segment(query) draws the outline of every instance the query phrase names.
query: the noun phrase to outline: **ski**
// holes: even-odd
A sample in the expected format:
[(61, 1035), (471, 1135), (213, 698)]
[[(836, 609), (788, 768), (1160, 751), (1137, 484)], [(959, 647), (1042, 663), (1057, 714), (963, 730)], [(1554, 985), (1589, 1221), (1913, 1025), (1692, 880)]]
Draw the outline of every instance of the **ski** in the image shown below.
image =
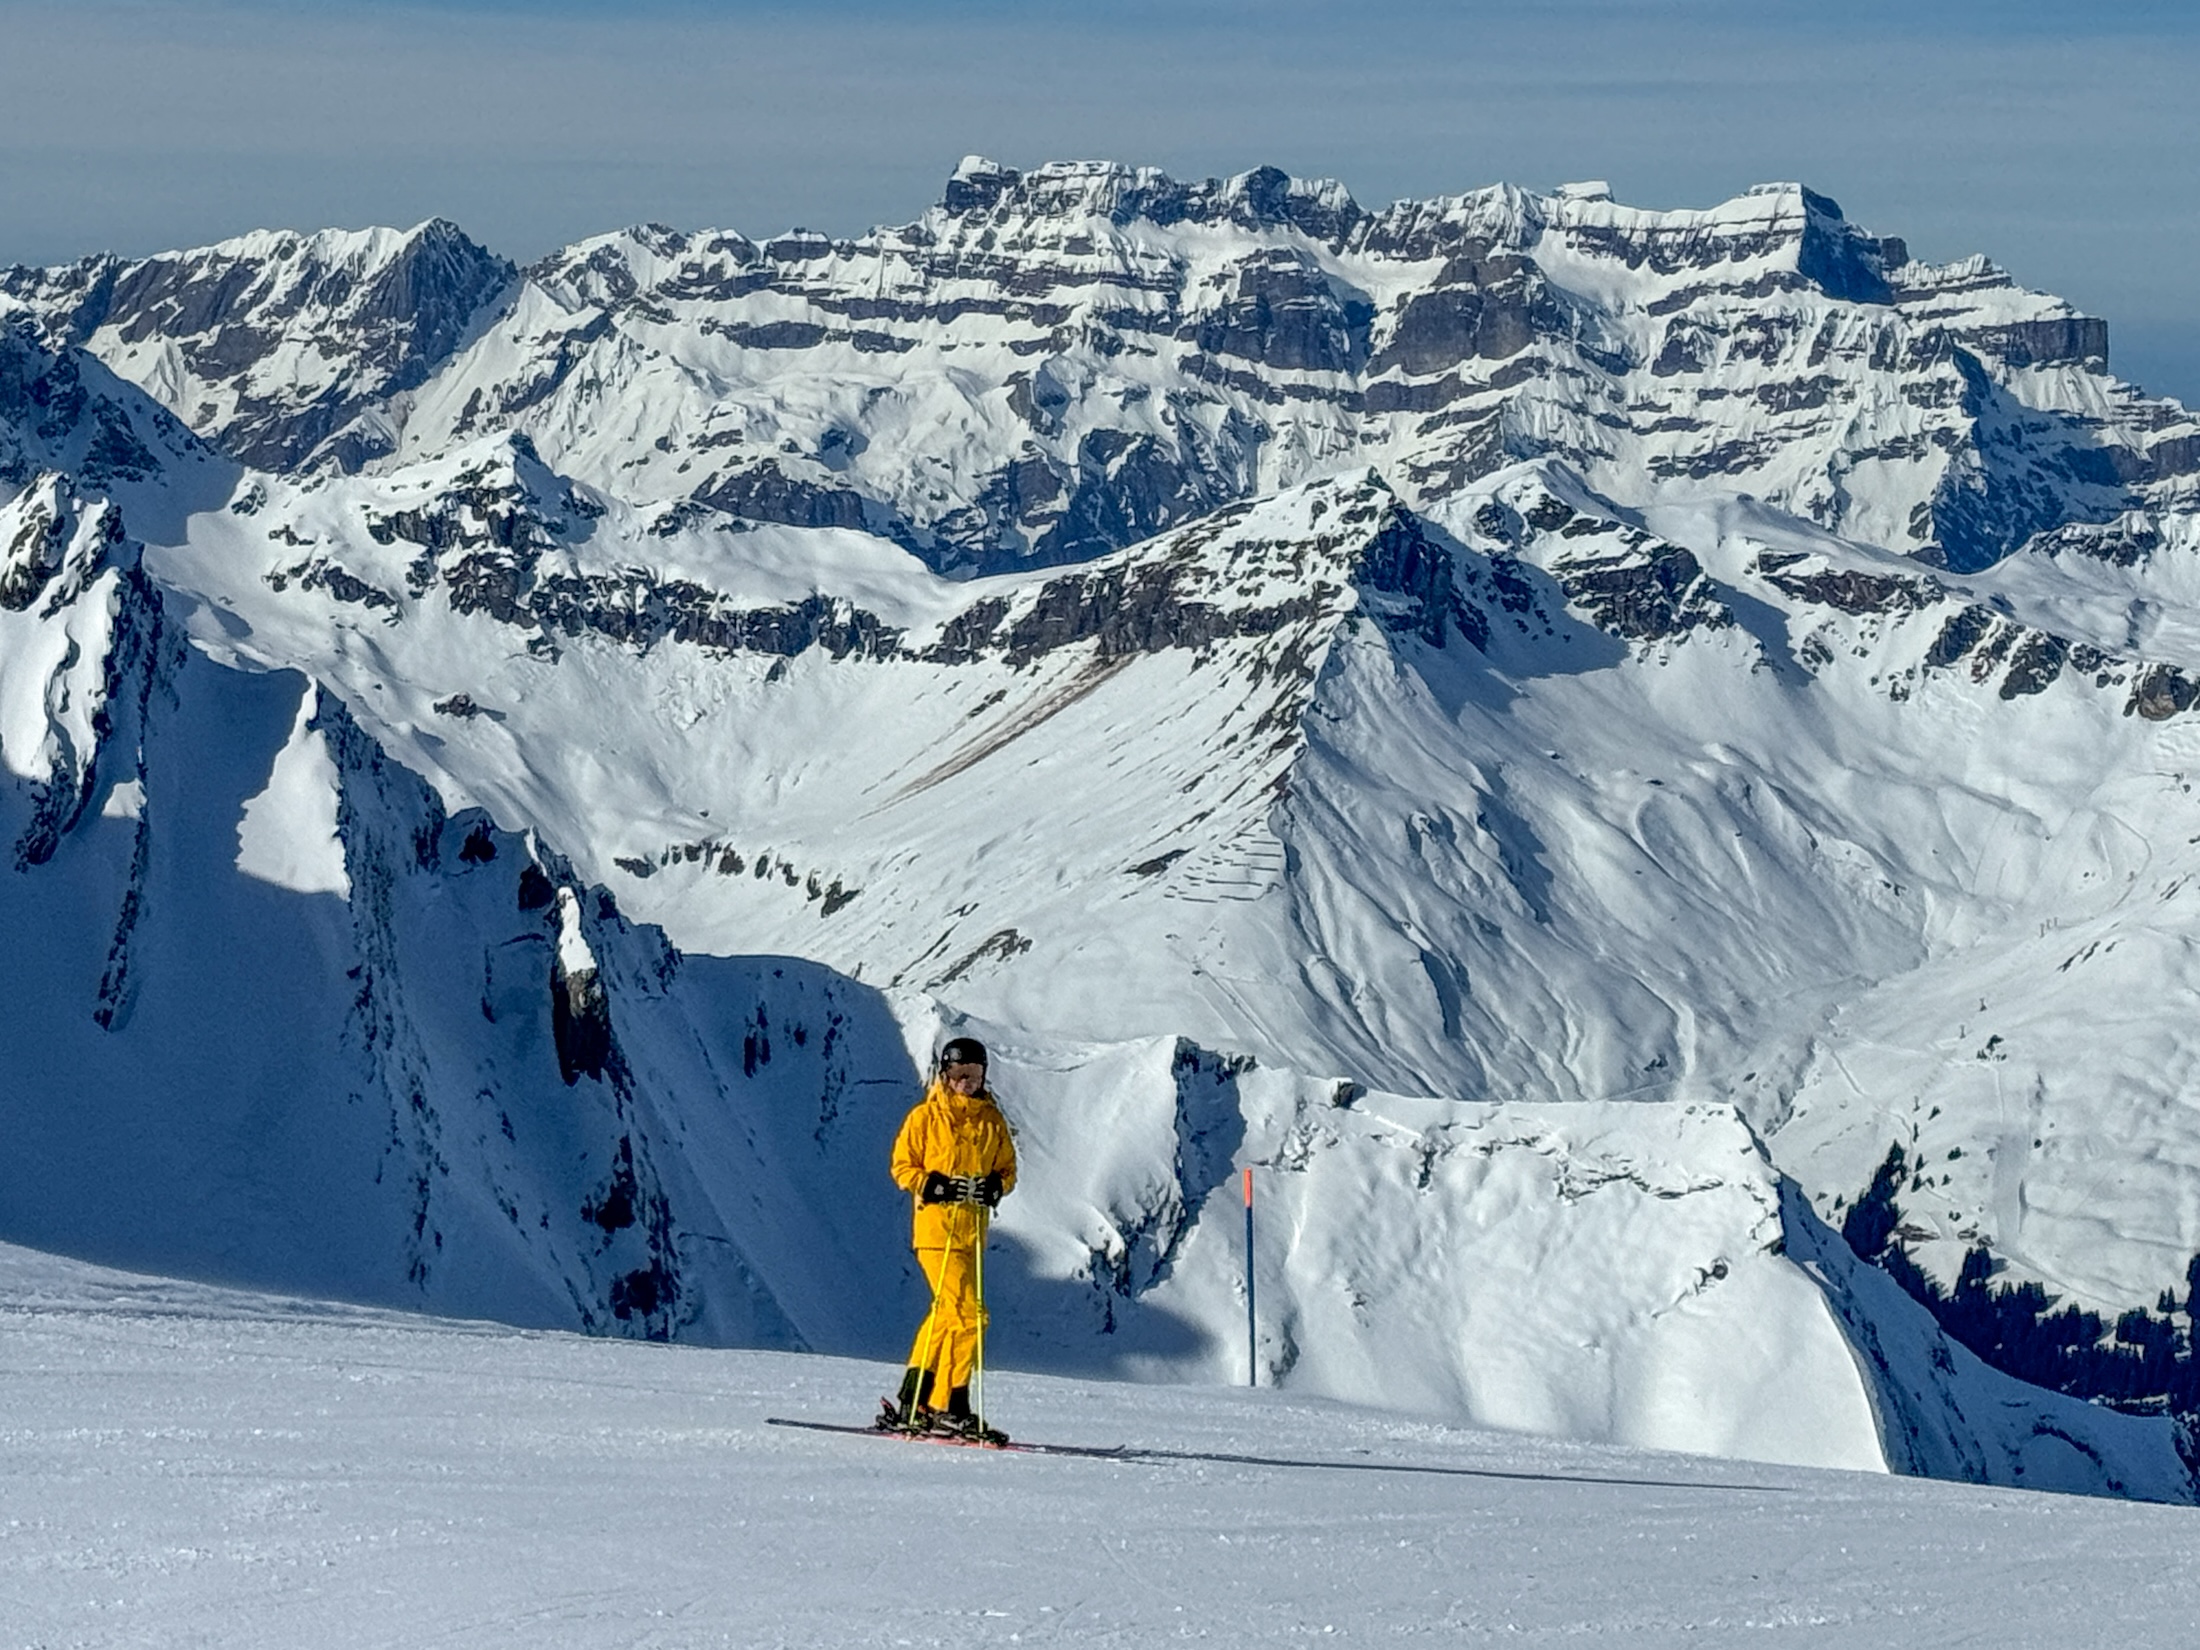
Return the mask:
[(766, 1417), (766, 1424), (805, 1430), (999, 1452), (1067, 1456), (1096, 1459), (1137, 1459), (1137, 1453), (1126, 1446), (1085, 1446), (1012, 1440), (1002, 1443), (989, 1443), (974, 1439), (935, 1434), (885, 1431), (873, 1426), (834, 1423), (779, 1417)]

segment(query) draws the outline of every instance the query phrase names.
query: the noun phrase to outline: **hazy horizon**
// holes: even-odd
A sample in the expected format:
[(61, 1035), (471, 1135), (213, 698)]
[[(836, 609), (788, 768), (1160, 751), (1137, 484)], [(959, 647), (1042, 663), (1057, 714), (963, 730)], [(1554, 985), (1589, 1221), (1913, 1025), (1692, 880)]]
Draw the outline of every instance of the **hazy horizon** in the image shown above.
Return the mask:
[(777, 4), (478, 0), (432, 7), (403, 0), (214, 0), (184, 8), (148, 0), (0, 0), (0, 29), (14, 47), (0, 69), (0, 263), (56, 264), (105, 250), (131, 257), (260, 229), (412, 223), (440, 214), (522, 263), (580, 237), (650, 220), (766, 236), (797, 225), (844, 235), (918, 216), (965, 152), (1027, 167), (1051, 159), (1111, 159), (1201, 178), (1267, 165), (1341, 180), (1365, 206), (1507, 182), (1533, 187), (1601, 177), (1630, 205), (1706, 206), (1765, 180), (1794, 177), (1839, 200), (1853, 220), (1937, 261), (1982, 251), (2016, 277), (2108, 320), (2118, 373), (2200, 404), (2200, 111), (2200, 21), (2188, 6), (2145, 0), (2074, 18), (2042, 0), (1904, 6), (1861, 0), (1832, 19), (1785, 0), (1555, 0), (1531, 7), (1391, 0), (1346, 10), (1308, 0), (1216, 0), (1073, 6), (1050, 0), (846, 5), (827, 15)]

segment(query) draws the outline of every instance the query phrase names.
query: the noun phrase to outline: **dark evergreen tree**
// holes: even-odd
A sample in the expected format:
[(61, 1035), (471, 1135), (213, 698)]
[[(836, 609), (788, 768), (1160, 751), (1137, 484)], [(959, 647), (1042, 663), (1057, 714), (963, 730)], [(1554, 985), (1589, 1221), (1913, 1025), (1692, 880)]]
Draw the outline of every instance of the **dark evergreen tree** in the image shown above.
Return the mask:
[[(2170, 1407), (2188, 1422), (2196, 1450), (2200, 1450), (2200, 1254), (2188, 1262), (2183, 1355), (2178, 1363), (2170, 1390)], [(2196, 1475), (2200, 1475), (2200, 1465), (2195, 1465)]]
[(1893, 1239), (1903, 1219), (1896, 1195), (1909, 1165), (1898, 1142), (1843, 1222), (1843, 1236), (1862, 1259), (1874, 1262), (1932, 1314), (1944, 1332), (1995, 1369), (2050, 1390), (2135, 1411), (2159, 1413), (2166, 1409), (2179, 1418), (2180, 1449), (2200, 1460), (2200, 1254), (2187, 1266), (2183, 1329), (2176, 1324), (2177, 1301), (2166, 1292), (2154, 1314), (2138, 1307), (2120, 1315), (2111, 1334), (2101, 1315), (2074, 1305), (2063, 1306), (2038, 1282), (1999, 1286), (1993, 1281), (2002, 1266), (1983, 1244), (1966, 1252), (1953, 1288), (1943, 1288)]
[(1895, 1195), (1908, 1168), (1901, 1144), (1895, 1143), (1865, 1192), (1857, 1201), (1844, 1220), (1841, 1233), (1852, 1249), (1865, 1261), (1880, 1261), (1901, 1218)]

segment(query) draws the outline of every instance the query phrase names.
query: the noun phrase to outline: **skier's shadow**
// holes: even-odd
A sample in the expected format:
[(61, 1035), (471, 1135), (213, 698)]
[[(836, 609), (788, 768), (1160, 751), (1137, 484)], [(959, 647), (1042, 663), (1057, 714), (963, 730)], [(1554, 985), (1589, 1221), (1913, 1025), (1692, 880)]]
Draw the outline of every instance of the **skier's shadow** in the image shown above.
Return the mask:
[(1793, 1493), (1792, 1486), (1622, 1477), (1455, 1466), (1389, 1461), (1372, 1458), (1361, 1460), (1274, 1457), (1219, 1451), (1181, 1450), (1132, 1446), (1123, 1450), (1107, 1452), (1108, 1458), (1134, 1462), (1193, 1462), (1318, 1471), (1351, 1471), (1631, 1488), (1704, 1490), (1772, 1494)]

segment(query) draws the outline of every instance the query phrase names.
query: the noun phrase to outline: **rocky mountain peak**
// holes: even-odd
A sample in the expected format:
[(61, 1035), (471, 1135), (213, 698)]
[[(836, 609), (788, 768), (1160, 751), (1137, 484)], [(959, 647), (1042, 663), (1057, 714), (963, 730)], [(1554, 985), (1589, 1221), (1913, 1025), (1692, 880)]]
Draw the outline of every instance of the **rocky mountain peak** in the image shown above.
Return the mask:
[(1017, 170), (972, 153), (964, 157), (948, 180), (941, 202), (942, 209), (952, 217), (993, 210), (1006, 192), (1020, 181), (1021, 174)]
[(1266, 166), (1228, 178), (1182, 181), (1155, 167), (1133, 167), (1111, 162), (1054, 162), (1023, 172), (977, 156), (969, 156), (949, 179), (940, 208), (949, 219), (1097, 221), (1120, 228), (1137, 222), (1165, 228), (1183, 225), (1296, 230), (1323, 244), (1340, 245), (1365, 216), (1343, 185), (1331, 180), (1303, 180)]
[(386, 447), (371, 405), (420, 385), (458, 349), (476, 315), (510, 285), (517, 271), (446, 220), (434, 219), (408, 230), (256, 232), (204, 247), (132, 261), (95, 259), (61, 269), (0, 271), (0, 291), (41, 313), (53, 343), (90, 348), (124, 376), (167, 403), (217, 446), (255, 467), (286, 470), (321, 464), (349, 470)]
[(1891, 302), (1894, 295), (1887, 279), (1890, 253), (1900, 248), (1899, 241), (1894, 247), (1849, 225), (1836, 201), (1794, 185), (1804, 208), (1804, 221), (1797, 245), (1797, 271), (1830, 297), (1855, 303), (1880, 304)]

